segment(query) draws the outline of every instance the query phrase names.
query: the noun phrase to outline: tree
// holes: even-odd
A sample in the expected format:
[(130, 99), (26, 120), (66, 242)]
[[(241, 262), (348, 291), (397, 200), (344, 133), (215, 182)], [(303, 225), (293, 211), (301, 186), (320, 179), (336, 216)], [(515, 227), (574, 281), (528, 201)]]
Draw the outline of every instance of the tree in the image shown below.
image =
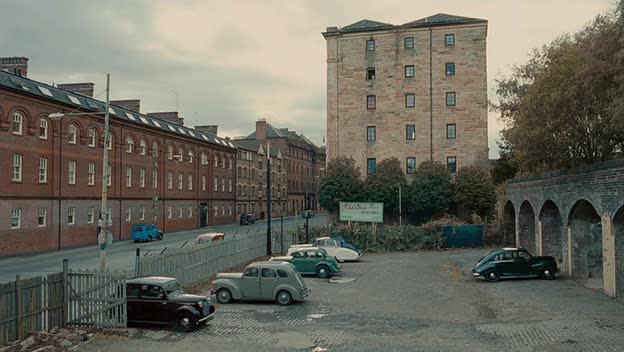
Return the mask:
[(534, 174), (556, 169), (568, 169), (581, 165), (621, 157), (624, 144), (624, 97), (624, 67), (622, 63), (624, 51), (623, 29), (615, 17), (601, 15), (575, 35), (564, 35), (534, 52), (526, 64), (515, 67), (510, 77), (497, 81), (498, 109), (506, 126), (502, 132), (503, 146), (511, 152), (521, 172)]
[(462, 168), (457, 172), (455, 185), (456, 189), (456, 199), (458, 206), (462, 209), (467, 211), (471, 214), (476, 214), (483, 217), (491, 214), (496, 201), (496, 195), (495, 188), (488, 170), (478, 166), (468, 166)]
[[(368, 176), (365, 181), (366, 197), (370, 202), (380, 202), (384, 204), (384, 210), (389, 211), (398, 212), (398, 195), (399, 183), (404, 191), (407, 183), (405, 176), (402, 169), (401, 162), (396, 158), (385, 159), (376, 165), (375, 171)], [(408, 197), (403, 196), (403, 200)]]
[(362, 200), (364, 189), (360, 171), (355, 165), (355, 161), (351, 158), (339, 157), (330, 161), (328, 165), (326, 174), (320, 179), (320, 187), (318, 192), (319, 202), (322, 208), (330, 212), (337, 212), (339, 209), (339, 201), (348, 202)]
[(439, 162), (423, 161), (412, 176), (412, 182), (409, 188), (408, 204), (411, 210), (415, 212), (419, 221), (424, 221), (444, 215), (448, 210), (453, 198), (453, 186), (450, 173), (447, 167)]
[(507, 152), (501, 149), (500, 158), (494, 161), (491, 170), (490, 169), (492, 179), (494, 184), (498, 185), (507, 180), (512, 178), (517, 174), (518, 168), (512, 156)]

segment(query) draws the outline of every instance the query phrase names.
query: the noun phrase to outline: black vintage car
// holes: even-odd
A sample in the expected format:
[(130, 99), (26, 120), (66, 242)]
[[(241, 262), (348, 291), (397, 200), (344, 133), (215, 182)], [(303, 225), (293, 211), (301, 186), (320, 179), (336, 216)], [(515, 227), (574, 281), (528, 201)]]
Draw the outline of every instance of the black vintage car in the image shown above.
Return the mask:
[(239, 222), (241, 226), (246, 225), (251, 225), (255, 224), (255, 215), (253, 214), (241, 214), (240, 220)]
[(192, 331), (199, 325), (213, 319), (215, 307), (211, 300), (203, 296), (184, 294), (179, 283), (174, 278), (153, 276), (131, 279), (127, 281), (127, 310), (129, 323), (140, 323), (170, 325), (175, 325), (180, 331)]

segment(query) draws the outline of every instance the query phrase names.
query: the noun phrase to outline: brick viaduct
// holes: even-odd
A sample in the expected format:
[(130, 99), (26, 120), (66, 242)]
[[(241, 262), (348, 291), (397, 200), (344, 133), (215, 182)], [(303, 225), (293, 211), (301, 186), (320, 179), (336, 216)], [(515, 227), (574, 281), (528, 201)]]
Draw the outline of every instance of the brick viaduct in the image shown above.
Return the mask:
[(504, 218), (510, 225), (515, 224), (516, 244), (540, 255), (550, 255), (556, 257), (563, 274), (572, 277), (586, 279), (589, 286), (602, 289), (606, 295), (613, 297), (624, 297), (624, 159), (596, 164), (586, 170), (570, 174), (554, 174), (537, 177), (511, 180), (508, 185), (504, 206)]

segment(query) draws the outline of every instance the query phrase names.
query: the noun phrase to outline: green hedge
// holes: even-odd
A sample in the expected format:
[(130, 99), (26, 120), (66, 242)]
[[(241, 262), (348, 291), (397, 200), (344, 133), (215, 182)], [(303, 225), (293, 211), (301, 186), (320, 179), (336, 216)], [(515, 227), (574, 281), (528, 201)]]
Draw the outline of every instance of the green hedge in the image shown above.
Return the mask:
[(342, 226), (340, 227), (327, 227), (323, 226), (311, 227), (309, 231), (309, 236), (311, 240), (323, 236), (341, 236), (348, 242), (353, 244), (363, 250), (374, 253), (392, 251), (408, 251), (434, 249), (443, 247), (445, 243), (445, 239), (439, 226), (379, 226), (375, 234), (371, 225), (356, 225), (351, 228)]

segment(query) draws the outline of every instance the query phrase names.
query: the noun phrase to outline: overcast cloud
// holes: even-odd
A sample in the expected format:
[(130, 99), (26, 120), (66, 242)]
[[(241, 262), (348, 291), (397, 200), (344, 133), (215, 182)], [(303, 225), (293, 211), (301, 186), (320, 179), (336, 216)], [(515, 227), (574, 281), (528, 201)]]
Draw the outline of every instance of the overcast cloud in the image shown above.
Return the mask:
[[(348, 0), (276, 0), (150, 1), (2, 0), (0, 7), (0, 56), (29, 56), (29, 77), (49, 83), (88, 81), (96, 83), (96, 93), (104, 88), (105, 73), (111, 73), (111, 99), (140, 98), (143, 112), (175, 110), (177, 102), (187, 125), (219, 124), (221, 136), (240, 136), (252, 132), (257, 117), (267, 117), (272, 124), (303, 132), (321, 145), (326, 127), (326, 63), (325, 41), (320, 33), (328, 26), (345, 26), (364, 18), (396, 24), (400, 24), (441, 12), (488, 19), (488, 59), (489, 99), (495, 100), (493, 80), (509, 73), (511, 65), (523, 63), (532, 48), (543, 45), (563, 33), (577, 31), (597, 14), (612, 10), (614, 0), (446, 0), (424, 1), (388, 0), (380, 1)], [(495, 113), (489, 113), (491, 157), (497, 156), (496, 142), (500, 128)]]

